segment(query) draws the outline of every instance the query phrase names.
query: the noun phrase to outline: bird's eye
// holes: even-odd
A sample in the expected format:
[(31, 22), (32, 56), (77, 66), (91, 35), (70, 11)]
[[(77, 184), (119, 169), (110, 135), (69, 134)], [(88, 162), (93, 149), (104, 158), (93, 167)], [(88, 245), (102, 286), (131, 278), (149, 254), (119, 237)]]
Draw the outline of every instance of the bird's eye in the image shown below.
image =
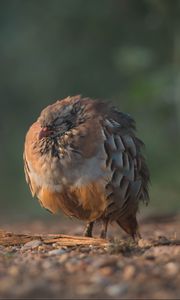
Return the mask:
[(61, 125), (63, 122), (62, 118), (58, 117), (53, 120), (53, 124), (51, 124), (55, 127), (61, 126)]
[(73, 112), (73, 114), (78, 112), (80, 110), (81, 104), (78, 102), (76, 102), (73, 106), (72, 114)]

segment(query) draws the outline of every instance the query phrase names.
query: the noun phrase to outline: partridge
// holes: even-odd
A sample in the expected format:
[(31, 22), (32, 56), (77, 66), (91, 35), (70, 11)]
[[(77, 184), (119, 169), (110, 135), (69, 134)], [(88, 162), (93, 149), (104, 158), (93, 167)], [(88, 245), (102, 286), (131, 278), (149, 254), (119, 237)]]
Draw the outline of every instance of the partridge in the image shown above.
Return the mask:
[(148, 203), (149, 198), (148, 194), (149, 174), (148, 168), (144, 157), (142, 153), (143, 142), (135, 136), (135, 123), (131, 116), (119, 111), (109, 103), (88, 98), (84, 98), (79, 95), (60, 100), (44, 108), (37, 120), (29, 129), (26, 135), (23, 155), (24, 161), (24, 167), (26, 180), (30, 188), (32, 195), (37, 197), (41, 205), (53, 213), (58, 213), (61, 209), (66, 215), (75, 217), (86, 222), (85, 236), (92, 236), (93, 223), (100, 220), (102, 224), (101, 238), (106, 238), (108, 223), (115, 221), (121, 228), (135, 239), (139, 237), (138, 225), (136, 217), (140, 201)]

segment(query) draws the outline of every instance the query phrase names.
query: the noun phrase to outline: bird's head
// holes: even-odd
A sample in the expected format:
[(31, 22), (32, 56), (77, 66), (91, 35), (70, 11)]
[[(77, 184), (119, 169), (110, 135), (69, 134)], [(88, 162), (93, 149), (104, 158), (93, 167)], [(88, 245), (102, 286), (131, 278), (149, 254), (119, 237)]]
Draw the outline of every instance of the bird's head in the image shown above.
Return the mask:
[(80, 120), (82, 116), (82, 107), (80, 101), (76, 100), (77, 101), (69, 101), (68, 103), (68, 99), (67, 97), (66, 101), (58, 101), (55, 103), (47, 107), (42, 111), (38, 120), (40, 124), (41, 128), (41, 130), (39, 134), (39, 139), (50, 137), (51, 138), (58, 136), (62, 136), (65, 133), (71, 129), (76, 126), (76, 125)]

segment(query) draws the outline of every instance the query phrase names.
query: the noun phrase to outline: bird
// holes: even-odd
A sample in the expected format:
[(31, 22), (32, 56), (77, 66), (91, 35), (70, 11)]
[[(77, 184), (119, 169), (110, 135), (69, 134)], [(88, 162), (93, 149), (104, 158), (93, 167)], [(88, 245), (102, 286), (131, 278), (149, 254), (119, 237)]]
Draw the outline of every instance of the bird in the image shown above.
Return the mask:
[(129, 113), (122, 112), (115, 106), (108, 101), (90, 98), (77, 95), (58, 100), (44, 108), (35, 122), (31, 125), (26, 134), (23, 154), (25, 177), (33, 196), (39, 200), (40, 205), (54, 214), (61, 212), (70, 217), (74, 217), (85, 222), (84, 236), (93, 237), (93, 225), (100, 221), (102, 225), (100, 237), (106, 239), (108, 224), (115, 223), (135, 240), (141, 238), (137, 218), (140, 202), (149, 203), (149, 191), (150, 174), (145, 157), (143, 153), (144, 143), (136, 135), (136, 123)]

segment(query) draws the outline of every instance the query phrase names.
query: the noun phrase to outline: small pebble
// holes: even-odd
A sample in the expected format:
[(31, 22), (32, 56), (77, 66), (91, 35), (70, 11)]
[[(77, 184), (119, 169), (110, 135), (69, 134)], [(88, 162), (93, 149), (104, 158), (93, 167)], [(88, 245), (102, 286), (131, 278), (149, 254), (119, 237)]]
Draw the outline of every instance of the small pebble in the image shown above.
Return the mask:
[(15, 277), (16, 276), (19, 274), (19, 270), (18, 266), (13, 265), (15, 266), (11, 266), (8, 271), (8, 272), (10, 275)]
[(179, 268), (176, 262), (176, 265), (174, 262), (170, 262), (166, 264), (165, 267), (169, 275), (174, 275), (178, 274), (179, 270)]
[(48, 255), (52, 256), (50, 255), (61, 255), (67, 253), (67, 250), (61, 249), (55, 249), (50, 251), (49, 250)]
[(93, 294), (98, 293), (99, 289), (99, 287), (95, 285), (82, 285), (82, 284), (78, 286), (77, 293), (80, 295), (85, 296)]
[(25, 250), (34, 249), (40, 246), (41, 244), (42, 246), (42, 241), (40, 240), (32, 240), (32, 241), (25, 243), (23, 247), (22, 246), (21, 250)]
[(113, 284), (115, 285), (108, 286), (106, 289), (106, 291), (109, 296), (115, 297), (120, 296), (126, 292), (127, 288), (127, 286), (126, 285), (118, 284)]
[(103, 276), (100, 274), (96, 273), (92, 275), (90, 279), (90, 282), (93, 283), (97, 285), (104, 286), (104, 287), (108, 285), (110, 282), (110, 278)]
[(67, 260), (69, 257), (67, 253), (65, 253), (61, 255), (60, 256), (58, 261), (61, 263), (64, 263), (66, 260), (67, 262)]
[(135, 272), (135, 267), (131, 265), (129, 265), (125, 267), (123, 274), (124, 279), (127, 280), (133, 279), (131, 278), (134, 276)]
[(138, 242), (138, 246), (141, 248), (147, 247), (151, 247), (152, 245), (152, 243), (148, 240), (144, 239), (140, 239)]
[(102, 275), (104, 276), (108, 276), (113, 275), (114, 271), (114, 269), (110, 267), (102, 267), (104, 268), (100, 268), (100, 270), (99, 270)]
[(65, 263), (65, 267), (68, 273), (72, 273), (71, 274), (76, 272), (79, 271), (79, 265), (76, 263), (77, 264), (73, 263), (72, 263), (68, 261), (68, 262)]
[(90, 247), (81, 247), (80, 250), (82, 253), (89, 253), (91, 251)]
[(147, 254), (144, 255), (145, 259), (150, 260), (152, 261), (156, 259), (156, 257), (152, 255), (145, 255)]
[(43, 261), (42, 265), (43, 269), (50, 269), (52, 266), (52, 262), (50, 260), (47, 260)]

